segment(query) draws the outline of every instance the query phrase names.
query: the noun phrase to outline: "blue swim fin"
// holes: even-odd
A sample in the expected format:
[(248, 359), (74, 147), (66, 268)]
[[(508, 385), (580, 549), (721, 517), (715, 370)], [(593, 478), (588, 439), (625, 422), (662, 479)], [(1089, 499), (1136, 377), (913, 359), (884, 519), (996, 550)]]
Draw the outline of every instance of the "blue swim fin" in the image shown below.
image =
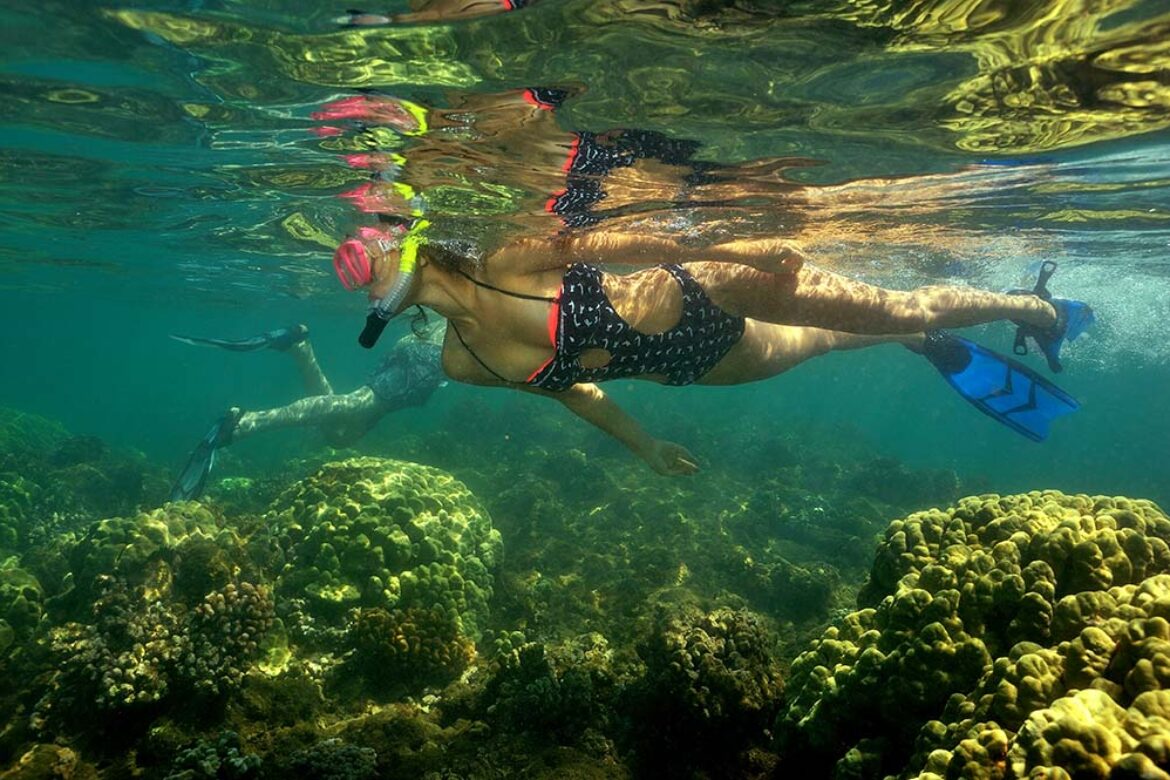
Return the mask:
[(297, 324), (241, 339), (228, 339), (190, 336), (178, 334), (171, 334), (171, 338), (184, 343), (197, 346), (213, 346), (232, 351), (244, 352), (265, 349), (273, 349), (279, 351), (285, 351), (295, 345), (302, 342), (308, 337), (309, 328), (302, 324)]
[(1047, 437), (1052, 419), (1077, 411), (1079, 403), (1064, 391), (1025, 365), (968, 340), (943, 331), (929, 331), (926, 335), (923, 353), (956, 391), (979, 410), (1033, 441), (1042, 441)]

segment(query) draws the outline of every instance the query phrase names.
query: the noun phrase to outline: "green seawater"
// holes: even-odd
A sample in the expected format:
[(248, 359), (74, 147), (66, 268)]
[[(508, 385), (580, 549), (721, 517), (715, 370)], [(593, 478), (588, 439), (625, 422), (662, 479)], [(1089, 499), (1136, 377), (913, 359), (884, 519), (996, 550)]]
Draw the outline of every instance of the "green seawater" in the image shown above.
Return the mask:
[[(661, 603), (753, 609), (776, 623), (783, 666), (831, 619), (854, 609), (876, 539), (889, 520), (970, 494), (1043, 491), (1149, 499), (1170, 507), (1170, 345), (1170, 13), (1163, 2), (728, 1), (547, 0), (508, 14), (369, 27), (339, 27), (345, 3), (316, 0), (174, 0), (0, 3), (0, 408), (52, 420), (74, 437), (95, 437), (146, 476), (131, 491), (52, 505), (34, 549), (46, 551), (56, 530), (81, 538), (92, 520), (157, 508), (199, 438), (228, 407), (275, 408), (304, 395), (293, 363), (279, 352), (236, 353), (181, 344), (169, 334), (237, 337), (306, 322), (322, 369), (341, 393), (362, 386), (381, 357), (357, 346), (366, 299), (339, 289), (329, 263), (333, 246), (370, 218), (336, 195), (370, 181), (341, 158), (348, 151), (399, 151), (439, 233), (488, 243), (565, 228), (540, 207), (557, 175), (536, 139), (435, 130), (466, 154), (410, 164), (429, 138), (384, 133), (381, 148), (344, 120), (339, 136), (314, 134), (322, 104), (360, 94), (390, 95), (453, 113), (532, 86), (562, 87), (572, 94), (542, 126), (562, 135), (636, 129), (684, 143), (720, 182), (691, 184), (671, 169), (659, 189), (634, 190), (607, 224), (697, 243), (749, 236), (792, 237), (826, 268), (891, 288), (954, 283), (999, 290), (1030, 286), (1041, 261), (1058, 261), (1053, 292), (1092, 304), (1097, 325), (1065, 349), (1065, 371), (1053, 378), (1082, 404), (1036, 444), (968, 407), (925, 361), (894, 345), (824, 356), (764, 383), (716, 388), (613, 381), (605, 389), (650, 432), (690, 448), (702, 468), (693, 478), (658, 477), (616, 443), (544, 398), (449, 383), (423, 406), (390, 415), (353, 447), (332, 451), (314, 430), (277, 430), (222, 451), (208, 492), (224, 526), (259, 534), (267, 502), (326, 462), (359, 455), (421, 462), (462, 479), (488, 510), (504, 539), (490, 631), (552, 644), (591, 631), (606, 635), (620, 657), (653, 665), (641, 635)], [(125, 743), (102, 750), (67, 728), (38, 732), (27, 724), (45, 690), (4, 683), (0, 701), (23, 713), (0, 726), (0, 774), (36, 743), (61, 742), (107, 772), (136, 746), (148, 777), (184, 776), (170, 758), (232, 725), (254, 754), (311, 744), (262, 743), (237, 709), (230, 722), (135, 710)], [(593, 682), (594, 706), (623, 714), (588, 722), (589, 738), (557, 719), (539, 738), (579, 750), (582, 776), (768, 776), (771, 764), (746, 759), (722, 775), (718, 758), (671, 761), (672, 743), (613, 725), (631, 717), (671, 723), (671, 706), (652, 696), (623, 711)], [(840, 589), (811, 615), (791, 608), (782, 592), (761, 600), (699, 553), (726, 545), (735, 561), (790, 559)], [(782, 529), (861, 511), (873, 511), (847, 532), (857, 550), (835, 557)], [(484, 764), (520, 776), (543, 776), (533, 766), (540, 751), (520, 739)], [(0, 486), (12, 486), (28, 463), (74, 464), (48, 445), (37, 461), (0, 460)], [(964, 334), (1009, 354), (1015, 327), (995, 322)], [(0, 666), (34, 678), (45, 656), (12, 655), (0, 629)], [(19, 641), (56, 653), (49, 618)], [(516, 647), (476, 638), (484, 670)], [(444, 725), (487, 716), (457, 696)], [(442, 776), (473, 776), (475, 748), (467, 748)], [(328, 716), (338, 717), (368, 693), (359, 678)], [(439, 759), (404, 765), (398, 777), (444, 769)], [(409, 331), (403, 317), (390, 323), (382, 348)], [(269, 562), (277, 615), (292, 625)], [(897, 761), (850, 776), (877, 777), (900, 768)], [(352, 744), (390, 750), (346, 731)], [(404, 1), (368, 11), (406, 12)], [(590, 709), (565, 693), (560, 706)], [(779, 191), (813, 193), (799, 204)], [(1020, 359), (1047, 374), (1035, 353)], [(762, 735), (753, 746), (783, 752)], [(380, 705), (399, 694), (376, 689)]]
[[(1167, 498), (1156, 451), (1170, 424), (1158, 401), (1166, 384), (1166, 173), (1164, 64), (1156, 58), (1128, 74), (1105, 70), (1102, 79), (1151, 85), (1147, 106), (1097, 100), (1085, 109), (1001, 107), (982, 130), (951, 104), (980, 77), (979, 57), (1048, 62), (1026, 45), (1041, 23), (1025, 17), (967, 32), (903, 29), (878, 12), (828, 6), (768, 3), (680, 9), (673, 23), (663, 9), (555, 2), (527, 11), (450, 24), (339, 31), (331, 21), (339, 10), (319, 4), (263, 4), (11, 7), (6, 11), (3, 126), (3, 402), (177, 465), (196, 434), (230, 404), (259, 409), (295, 398), (297, 380), (278, 359), (193, 350), (165, 338), (171, 331), (237, 337), (295, 321), (307, 321), (327, 372), (341, 390), (359, 385), (370, 369), (370, 356), (352, 345), (362, 306), (332, 283), (327, 247), (292, 237), (282, 223), (300, 216), (327, 240), (343, 237), (360, 218), (332, 195), (362, 180), (309, 133), (309, 111), (360, 86), (437, 105), (450, 93), (492, 94), (531, 85), (584, 85), (557, 120), (567, 129), (646, 128), (703, 144), (698, 158), (732, 164), (781, 156), (819, 161), (792, 178), (823, 182), (956, 171), (973, 164), (1042, 164), (1029, 180), (1002, 187), (994, 181), (917, 221), (958, 234), (953, 247), (864, 240), (866, 219), (898, 220), (900, 208), (875, 203), (859, 210), (860, 233), (818, 246), (818, 260), (891, 287), (950, 280), (1001, 289), (1025, 283), (1034, 264), (1050, 257), (1062, 263), (1055, 290), (1093, 303), (1100, 325), (1072, 348), (1062, 383), (1085, 404), (1076, 418), (1058, 423), (1049, 442), (1037, 447), (979, 418), (932, 378), (928, 367), (895, 350), (829, 357), (760, 387), (714, 392), (624, 386), (614, 391), (635, 403), (678, 410), (698, 427), (729, 426), (722, 412), (759, 427), (809, 420), (852, 425), (897, 457), (981, 475), (1005, 489), (1039, 484)], [(1158, 24), (1157, 8), (1122, 4), (1092, 24), (1068, 22), (1062, 63), (1136, 46)], [(1042, 72), (1028, 99), (1091, 88)], [(763, 207), (735, 215), (761, 234), (784, 217)], [(382, 58), (360, 70), (377, 45), (399, 51), (408, 69)], [(1021, 133), (1029, 118), (1038, 127), (1067, 123), (1065, 136)], [(1008, 327), (987, 328), (989, 346), (1010, 345)], [(1011, 72), (999, 63), (982, 69), (1004, 80)], [(717, 469), (718, 451), (695, 453)], [(445, 395), (461, 398), (478, 391), (452, 387)], [(1004, 147), (967, 151), (961, 144)]]

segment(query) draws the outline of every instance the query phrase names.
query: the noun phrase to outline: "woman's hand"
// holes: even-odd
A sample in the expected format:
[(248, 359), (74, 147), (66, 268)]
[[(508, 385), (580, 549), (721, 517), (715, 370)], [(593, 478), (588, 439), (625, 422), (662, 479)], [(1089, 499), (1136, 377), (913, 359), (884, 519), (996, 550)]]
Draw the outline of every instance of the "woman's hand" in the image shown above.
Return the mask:
[(664, 475), (690, 475), (696, 473), (699, 469), (696, 458), (685, 448), (678, 444), (658, 439), (654, 439), (638, 453), (645, 462), (658, 473)]

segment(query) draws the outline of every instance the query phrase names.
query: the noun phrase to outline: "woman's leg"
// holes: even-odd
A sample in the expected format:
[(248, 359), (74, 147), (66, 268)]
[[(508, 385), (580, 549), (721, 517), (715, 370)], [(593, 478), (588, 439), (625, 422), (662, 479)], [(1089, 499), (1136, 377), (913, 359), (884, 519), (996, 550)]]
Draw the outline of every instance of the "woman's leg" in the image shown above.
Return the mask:
[(304, 398), (286, 406), (268, 410), (243, 412), (232, 434), (232, 442), (264, 431), (292, 427), (320, 427), (329, 441), (334, 444), (348, 443), (360, 439), (385, 413), (384, 408), (368, 385), (348, 394), (340, 395), (320, 395)]
[(1056, 324), (1057, 314), (1052, 305), (1036, 296), (999, 293), (958, 286), (930, 286), (907, 291), (885, 289), (807, 265), (793, 273), (771, 273), (740, 265), (713, 263), (686, 264), (715, 303), (731, 313), (772, 323), (813, 327), (858, 334), (905, 334), (943, 328), (960, 328), (998, 320), (1009, 319), (1049, 329)]
[(863, 335), (815, 328), (778, 325), (749, 319), (745, 324), (745, 334), (719, 364), (699, 380), (700, 384), (718, 385), (737, 384), (768, 379), (792, 368), (809, 359), (837, 350), (850, 350), (891, 343), (899, 344), (915, 352), (921, 352), (924, 337), (922, 333), (891, 335)]

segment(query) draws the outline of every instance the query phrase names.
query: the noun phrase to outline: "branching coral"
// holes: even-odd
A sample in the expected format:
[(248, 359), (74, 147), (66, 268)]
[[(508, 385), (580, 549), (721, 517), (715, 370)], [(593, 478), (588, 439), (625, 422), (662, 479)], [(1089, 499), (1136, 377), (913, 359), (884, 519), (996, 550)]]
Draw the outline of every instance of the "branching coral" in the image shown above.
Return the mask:
[(51, 630), (51, 644), (60, 667), (53, 680), (51, 695), (42, 702), (42, 717), (74, 701), (90, 701), (107, 710), (121, 710), (159, 702), (175, 692), (219, 696), (238, 687), (256, 654), (259, 643), (272, 624), (273, 606), (266, 588), (248, 583), (231, 584), (210, 593), (193, 611), (158, 596), (147, 596), (143, 588), (132, 589), (110, 576), (101, 581), (106, 591), (96, 600), (90, 623), (71, 622)]
[(439, 609), (409, 608), (388, 611), (380, 608), (362, 609), (349, 631), (349, 642), (354, 649), (352, 663), (366, 679), (382, 689), (412, 690), (422, 685), (447, 682), (457, 677), (466, 668), (475, 648), (460, 632), (454, 619)]
[(524, 643), (501, 655), (483, 696), (490, 720), (509, 732), (530, 734), (544, 740), (552, 739), (562, 744), (580, 741), (589, 729), (602, 729), (610, 716), (619, 685), (619, 673), (614, 669), (613, 653), (604, 637), (598, 634), (587, 634), (558, 644)]
[(58, 595), (47, 602), (54, 627), (47, 640), (58, 667), (50, 677), (48, 694), (40, 702), (38, 720), (48, 728), (55, 726), (54, 716), (68, 716), (80, 701), (109, 710), (139, 709), (180, 695), (223, 696), (239, 686), (273, 620), (274, 608), (268, 588), (241, 578), (250, 570), (240, 539), (217, 517), (196, 503), (174, 504), (130, 518), (114, 518), (93, 523), (81, 539), (65, 547), (59, 557), (64, 566)]
[(259, 648), (259, 643), (272, 626), (274, 617), (273, 603), (267, 588), (243, 582), (239, 584), (230, 583), (220, 590), (212, 591), (191, 613), (184, 628), (186, 636), (183, 655), (177, 660), (176, 673), (199, 693), (222, 694), (239, 686)]

